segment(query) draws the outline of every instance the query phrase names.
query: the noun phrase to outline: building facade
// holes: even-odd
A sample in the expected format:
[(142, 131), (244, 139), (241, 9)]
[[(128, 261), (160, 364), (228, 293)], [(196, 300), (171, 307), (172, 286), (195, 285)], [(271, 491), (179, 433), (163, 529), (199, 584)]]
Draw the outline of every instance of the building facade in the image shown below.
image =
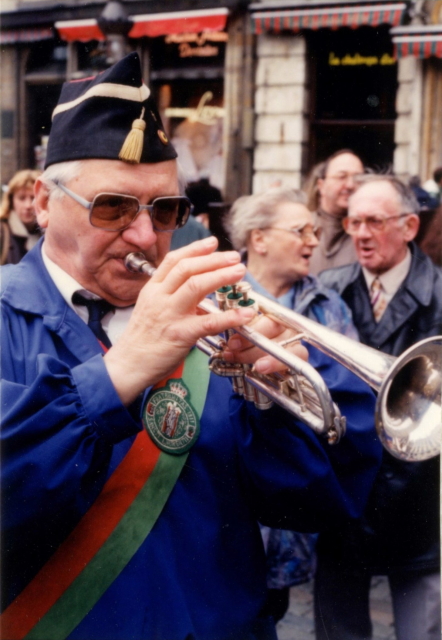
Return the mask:
[(442, 165), (442, 2), (388, 2), (352, 0), (330, 2), (322, 0), (282, 2), (277, 0), (264, 0), (250, 5), (252, 28), (256, 38), (257, 61), (255, 99), (256, 124), (255, 131), (253, 188), (256, 192), (278, 182), (300, 188), (309, 170), (339, 148), (350, 148), (360, 155), (368, 166), (377, 169), (391, 168), (406, 180), (416, 175), (425, 181), (435, 168)]
[(1, 180), (4, 185), (18, 168), (42, 166), (52, 113), (63, 81), (88, 76), (105, 68), (124, 50), (138, 50), (142, 61), (144, 78), (156, 97), (166, 126), (191, 180), (205, 177), (222, 191), (226, 204), (243, 194), (259, 191), (275, 183), (300, 187), (311, 168), (338, 148), (353, 148), (370, 167), (392, 167), (405, 179), (417, 175), (425, 181), (442, 162), (442, 4), (441, 0), (309, 0), (266, 0), (259, 2), (227, 0), (221, 4), (199, 0), (134, 0), (87, 3), (22, 0), (3, 0), (1, 18), (2, 115)]

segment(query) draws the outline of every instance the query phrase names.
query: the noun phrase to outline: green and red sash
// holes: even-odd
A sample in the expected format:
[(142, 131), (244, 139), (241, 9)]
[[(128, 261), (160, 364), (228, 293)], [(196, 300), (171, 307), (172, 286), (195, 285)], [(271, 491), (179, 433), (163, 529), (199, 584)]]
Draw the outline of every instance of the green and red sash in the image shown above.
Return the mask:
[[(137, 435), (131, 448), (104, 486), (99, 496), (68, 537), (33, 579), (0, 617), (1, 637), (7, 640), (63, 640), (73, 631), (95, 605), (129, 562), (148, 536), (166, 503), (186, 461), (188, 454), (172, 455), (159, 449), (144, 430)], [(203, 410), (209, 382), (208, 358), (197, 349), (193, 349), (184, 363), (167, 379), (155, 386), (160, 389), (171, 379), (182, 379), (190, 393), (193, 407), (200, 418)]]

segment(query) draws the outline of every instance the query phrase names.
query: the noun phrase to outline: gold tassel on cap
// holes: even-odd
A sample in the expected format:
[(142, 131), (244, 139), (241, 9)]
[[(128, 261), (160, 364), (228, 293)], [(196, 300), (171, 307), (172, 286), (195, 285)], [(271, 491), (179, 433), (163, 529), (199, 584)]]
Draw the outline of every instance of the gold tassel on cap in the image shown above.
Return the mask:
[(143, 120), (145, 109), (143, 108), (139, 119), (133, 121), (131, 130), (128, 134), (119, 153), (119, 159), (131, 163), (139, 163), (142, 155), (144, 140), (144, 133), (146, 126), (146, 122)]

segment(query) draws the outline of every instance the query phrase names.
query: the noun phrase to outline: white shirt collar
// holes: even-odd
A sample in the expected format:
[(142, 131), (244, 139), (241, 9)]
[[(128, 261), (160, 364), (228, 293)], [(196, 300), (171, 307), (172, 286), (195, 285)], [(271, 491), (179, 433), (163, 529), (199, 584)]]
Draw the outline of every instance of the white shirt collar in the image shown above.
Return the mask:
[[(405, 258), (399, 263), (386, 272), (380, 275), (379, 279), (382, 285), (384, 291), (390, 299), (393, 297), (408, 274), (411, 264), (412, 257), (410, 249), (407, 246), (407, 252)], [(365, 267), (361, 267), (369, 290), (373, 281), (376, 277), (376, 274), (370, 273)]]
[(42, 258), (45, 266), (55, 285), (68, 305), (80, 316), (87, 319), (88, 313), (86, 308), (78, 305), (74, 305), (71, 298), (76, 291), (88, 298), (93, 298), (97, 299), (99, 297), (86, 290), (70, 275), (48, 257), (45, 250), (45, 243), (42, 244)]
[[(76, 291), (85, 297), (98, 299), (100, 297), (85, 289), (71, 276), (49, 258), (45, 251), (45, 246), (43, 242), (42, 249), (42, 256), (44, 264), (55, 285), (66, 302), (82, 320), (86, 323), (88, 322), (88, 311), (86, 307), (82, 305), (74, 305), (72, 301), (72, 296)], [(133, 306), (122, 308), (117, 308), (104, 316), (102, 320), (102, 325), (111, 340), (112, 344), (116, 343), (126, 328), (133, 310)]]

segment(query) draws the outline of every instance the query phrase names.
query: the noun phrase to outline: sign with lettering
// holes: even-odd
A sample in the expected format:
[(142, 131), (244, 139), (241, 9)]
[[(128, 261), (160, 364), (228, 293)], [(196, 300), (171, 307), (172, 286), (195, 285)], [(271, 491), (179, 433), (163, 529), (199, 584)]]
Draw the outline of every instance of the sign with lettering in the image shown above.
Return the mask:
[(374, 55), (361, 55), (357, 53), (351, 55), (347, 54), (341, 57), (335, 55), (334, 52), (330, 52), (328, 60), (329, 66), (359, 66), (363, 65), (369, 67), (376, 65), (380, 65), (383, 66), (396, 64), (396, 60), (391, 55), (387, 53), (378, 56)]
[(213, 57), (219, 55), (219, 48), (218, 43), (226, 43), (229, 35), (225, 32), (204, 32), (199, 34), (194, 33), (172, 34), (165, 37), (165, 44), (178, 44), (179, 58), (198, 57)]

